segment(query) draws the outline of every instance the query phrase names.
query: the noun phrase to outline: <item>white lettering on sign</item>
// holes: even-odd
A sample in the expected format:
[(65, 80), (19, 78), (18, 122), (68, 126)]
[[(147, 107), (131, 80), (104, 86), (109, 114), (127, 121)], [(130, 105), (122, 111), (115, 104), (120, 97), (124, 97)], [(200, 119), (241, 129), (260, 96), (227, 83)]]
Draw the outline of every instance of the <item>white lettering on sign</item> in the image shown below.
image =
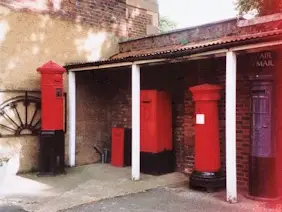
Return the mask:
[(205, 124), (205, 115), (203, 114), (196, 114), (196, 124)]
[(272, 67), (274, 66), (273, 61), (272, 54), (269, 52), (265, 52), (267, 53), (262, 53), (260, 54), (257, 62), (256, 61), (256, 66), (259, 67)]

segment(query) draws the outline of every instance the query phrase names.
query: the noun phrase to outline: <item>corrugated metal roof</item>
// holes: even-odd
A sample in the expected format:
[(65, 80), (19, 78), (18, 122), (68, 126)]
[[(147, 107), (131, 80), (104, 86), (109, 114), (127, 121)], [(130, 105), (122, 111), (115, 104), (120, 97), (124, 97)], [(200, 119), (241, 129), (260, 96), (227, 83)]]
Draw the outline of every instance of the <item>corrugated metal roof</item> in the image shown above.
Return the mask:
[(111, 59), (131, 58), (132, 57), (143, 57), (150, 56), (158, 54), (164, 54), (182, 51), (185, 51), (200, 48), (230, 43), (238, 41), (250, 40), (253, 39), (266, 37), (275, 35), (279, 35), (282, 34), (282, 30), (277, 30), (273, 31), (253, 34), (252, 34), (237, 36), (228, 36), (213, 40), (209, 40), (205, 41), (191, 43), (184, 45), (180, 45), (168, 46), (160, 48), (144, 49), (145, 50), (132, 51), (118, 54), (113, 56)]
[(214, 47), (214, 49), (222, 48), (223, 46), (228, 45), (233, 46), (242, 44), (242, 42), (246, 41), (250, 41), (255, 42), (265, 38), (275, 36), (282, 35), (282, 30), (275, 30), (271, 31), (251, 34), (243, 35), (226, 36), (218, 39), (202, 41), (200, 42), (195, 42), (183, 45), (172, 45), (159, 48), (153, 48), (135, 51), (126, 52), (117, 54), (111, 57), (110, 59), (91, 62), (81, 63), (76, 63), (68, 64), (65, 66), (67, 69), (74, 68), (100, 65), (104, 64), (108, 64), (120, 62), (134, 61), (138, 60), (164, 57), (162, 58), (168, 58), (172, 56), (177, 53), (183, 53), (188, 54), (194, 50), (205, 51), (209, 47)]
[(134, 38), (130, 38), (126, 40), (119, 42), (121, 43), (125, 43), (145, 39), (162, 36), (169, 35), (175, 33), (181, 33), (181, 32), (190, 30), (198, 28), (206, 27), (224, 23), (229, 22), (237, 21), (242, 20), (246, 20), (241, 16), (237, 17), (235, 17), (227, 19), (223, 19), (218, 21), (206, 23), (204, 24), (196, 25), (183, 28), (172, 30), (165, 32), (148, 35), (142, 37)]

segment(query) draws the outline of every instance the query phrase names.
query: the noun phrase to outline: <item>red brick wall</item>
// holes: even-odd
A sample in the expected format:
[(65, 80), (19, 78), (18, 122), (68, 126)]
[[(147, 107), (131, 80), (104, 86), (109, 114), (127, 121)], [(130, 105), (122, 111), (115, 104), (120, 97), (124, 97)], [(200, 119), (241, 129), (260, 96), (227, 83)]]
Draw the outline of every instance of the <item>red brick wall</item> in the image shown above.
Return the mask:
[(127, 52), (133, 50), (139, 50), (143, 49), (163, 47), (165, 46), (172, 45), (187, 44), (192, 42), (205, 40), (217, 38), (225, 36), (229, 34), (236, 29), (236, 20), (231, 20), (233, 21), (223, 22), (219, 24), (214, 24), (204, 25), (200, 27), (191, 28), (186, 30), (182, 30), (174, 33), (170, 33), (157, 36), (158, 37), (154, 36), (126, 42), (120, 43), (120, 52)]
[[(251, 84), (249, 80), (250, 75), (252, 70), (246, 59), (240, 57), (238, 58), (237, 79), (237, 94), (236, 125), (237, 130), (236, 133), (237, 138), (236, 142), (237, 160), (237, 177), (238, 187), (246, 189), (248, 185), (248, 179), (249, 157), (250, 135), (251, 120), (250, 119), (250, 94)], [(222, 165), (224, 171), (225, 169), (225, 59), (222, 59), (217, 67), (218, 77), (218, 82), (223, 86), (222, 97), (219, 103), (220, 118), (220, 133), (221, 149), (222, 155), (221, 153)]]
[(260, 24), (243, 27), (238, 27), (236, 18), (232, 20), (223, 21), (223, 22), (208, 24), (196, 27), (193, 27), (181, 30), (176, 30), (175, 32), (167, 33), (156, 36), (150, 36), (135, 40), (128, 41), (120, 43), (120, 52), (128, 52), (130, 51), (154, 48), (158, 48), (166, 46), (183, 45), (195, 42), (207, 40), (211, 40), (227, 36), (248, 34), (255, 33), (270, 31), (275, 30), (282, 29), (282, 20), (270, 22), (266, 24)]
[[(206, 83), (213, 83), (222, 85), (222, 97), (218, 104), (219, 108), (221, 156), (222, 167), (225, 171), (225, 71), (225, 58), (214, 59), (205, 60), (146, 67), (141, 67), (141, 89), (159, 89), (164, 90), (170, 93), (172, 97), (173, 121), (173, 133), (174, 151), (176, 155), (176, 170), (190, 174), (193, 169), (194, 139), (194, 130), (193, 126), (194, 122), (194, 105), (191, 94), (188, 90), (189, 87), (199, 84)], [(91, 80), (92, 88), (89, 93), (93, 92), (92, 96), (99, 96), (93, 100), (98, 101), (93, 108), (93, 113), (100, 110), (105, 120), (94, 121), (101, 130), (106, 134), (110, 134), (110, 127), (131, 127), (131, 75), (129, 67), (128, 69), (105, 70), (93, 73), (96, 73), (91, 77), (96, 80), (99, 85), (94, 86)], [(238, 60), (237, 83), (237, 161), (238, 183), (239, 187), (246, 189), (248, 185), (249, 151), (250, 145), (250, 86), (249, 75), (255, 73), (251, 63), (249, 54), (247, 57), (239, 56)], [(82, 111), (86, 112), (83, 105), (80, 105)], [(95, 135), (97, 130), (93, 130), (91, 132)], [(81, 116), (78, 120), (84, 120)], [(106, 81), (106, 84), (100, 83)], [(108, 114), (107, 118), (104, 113)], [(100, 93), (104, 95), (97, 95)]]
[(128, 5), (127, 8), (127, 23), (128, 37), (131, 38), (135, 38), (145, 36), (147, 33), (147, 25), (153, 24), (152, 23), (152, 19), (153, 17), (149, 14), (147, 14), (147, 11), (143, 9), (138, 8)]
[[(161, 89), (170, 93), (172, 97), (173, 119), (173, 133), (174, 149), (176, 156), (176, 170), (190, 174), (193, 169), (194, 139), (193, 117), (194, 113), (194, 105), (191, 94), (188, 90), (189, 87), (203, 83), (215, 83), (223, 86), (222, 97), (218, 104), (219, 108), (221, 156), (223, 170), (225, 170), (225, 78), (225, 57), (220, 59), (206, 60), (175, 64), (168, 64), (164, 66), (143, 67), (141, 74), (141, 89)], [(250, 97), (249, 93), (250, 89), (250, 83), (247, 76), (251, 73), (247, 70), (251, 70), (247, 64), (243, 59), (239, 58), (238, 65), (237, 83), (238, 87), (237, 92), (237, 141), (238, 183), (241, 188), (247, 188), (248, 182), (248, 164), (250, 136)], [(119, 86), (126, 85), (120, 88), (116, 93), (112, 103), (112, 126), (131, 127), (131, 121), (130, 72), (129, 71), (118, 71), (119, 75), (116, 75), (116, 81), (123, 78)]]
[[(126, 5), (126, 0), (77, 0), (69, 0), (57, 1), (53, 0), (49, 1), (39, 0), (14, 1), (6, 0), (0, 0), (0, 5), (5, 6), (20, 11), (38, 14), (47, 14), (53, 17), (57, 17), (77, 23), (89, 24), (96, 30), (102, 29), (114, 33), (122, 38), (132, 38), (144, 36), (146, 35), (146, 26), (152, 22), (152, 17), (146, 13), (146, 10), (132, 7), (133, 6)], [(126, 13), (126, 8), (128, 8), (128, 16)], [(60, 2), (57, 5), (56, 2)]]

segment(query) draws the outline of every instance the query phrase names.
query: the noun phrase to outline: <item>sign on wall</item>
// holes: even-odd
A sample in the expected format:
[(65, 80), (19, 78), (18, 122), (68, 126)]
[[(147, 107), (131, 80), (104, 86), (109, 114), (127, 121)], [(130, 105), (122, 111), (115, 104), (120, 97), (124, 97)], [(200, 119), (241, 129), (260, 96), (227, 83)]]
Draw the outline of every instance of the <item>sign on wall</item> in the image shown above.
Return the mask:
[(271, 52), (261, 52), (263, 53), (258, 53), (258, 56), (256, 61), (255, 62), (255, 66), (258, 67), (263, 68), (270, 67), (274, 67), (274, 60), (273, 53)]
[(196, 124), (205, 124), (205, 115), (203, 114), (196, 114)]

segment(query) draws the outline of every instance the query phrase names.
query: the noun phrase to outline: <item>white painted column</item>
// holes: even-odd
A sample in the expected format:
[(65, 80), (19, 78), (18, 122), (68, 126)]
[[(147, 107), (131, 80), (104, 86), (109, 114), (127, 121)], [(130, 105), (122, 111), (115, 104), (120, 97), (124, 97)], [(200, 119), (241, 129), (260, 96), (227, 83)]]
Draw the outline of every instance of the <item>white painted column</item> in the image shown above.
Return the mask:
[(139, 180), (140, 178), (140, 68), (138, 65), (134, 64), (132, 66), (132, 180)]
[(69, 127), (69, 166), (74, 167), (75, 165), (75, 160), (76, 132), (76, 85), (75, 72), (70, 71), (68, 74), (68, 107)]
[(229, 51), (226, 55), (226, 194), (227, 202), (232, 203), (237, 203), (237, 188), (236, 153), (236, 53)]

